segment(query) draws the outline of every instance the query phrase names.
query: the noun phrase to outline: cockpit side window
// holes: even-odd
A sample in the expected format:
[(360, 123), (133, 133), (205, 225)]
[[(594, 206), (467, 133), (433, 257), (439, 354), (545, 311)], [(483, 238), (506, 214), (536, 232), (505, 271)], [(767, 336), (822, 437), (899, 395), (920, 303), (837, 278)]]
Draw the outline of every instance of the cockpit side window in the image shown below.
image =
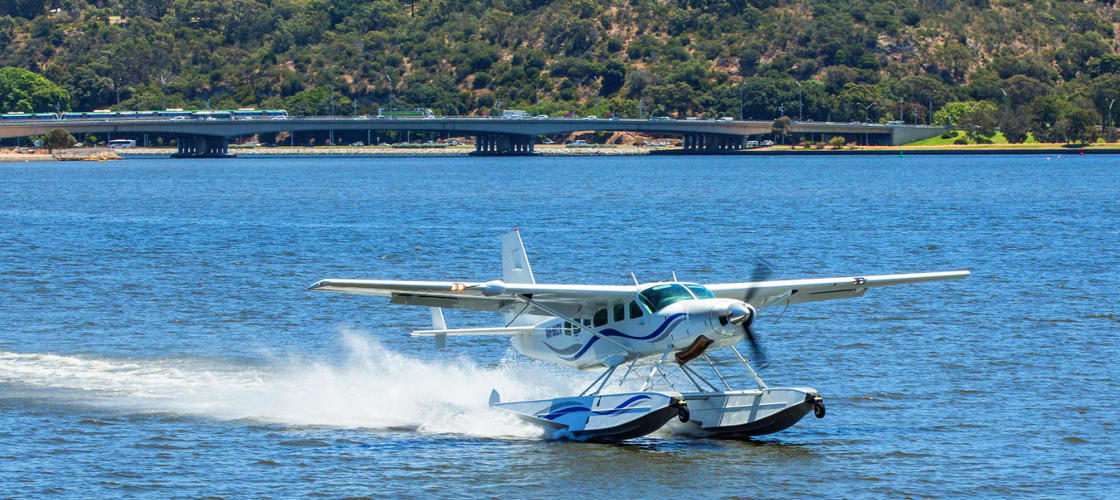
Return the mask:
[(640, 317), (643, 315), (642, 309), (636, 301), (631, 301), (629, 305), (630, 314), (630, 318), (632, 319)]
[(696, 284), (686, 284), (685, 286), (694, 294), (697, 299), (706, 299), (717, 298), (710, 290), (703, 286)]
[(683, 285), (675, 284), (669, 284), (655, 285), (644, 290), (639, 294), (641, 298), (645, 300), (651, 311), (655, 312), (673, 303), (684, 300), (692, 300), (693, 296)]

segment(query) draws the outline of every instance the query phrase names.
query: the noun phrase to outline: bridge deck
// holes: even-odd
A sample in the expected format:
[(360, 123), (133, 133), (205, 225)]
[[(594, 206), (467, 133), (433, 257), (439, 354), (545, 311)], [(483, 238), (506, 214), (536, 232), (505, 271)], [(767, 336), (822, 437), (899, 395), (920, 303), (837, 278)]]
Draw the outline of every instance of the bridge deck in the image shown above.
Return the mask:
[[(44, 134), (53, 128), (62, 128), (72, 133), (149, 133), (154, 134), (229, 137), (286, 131), (366, 130), (434, 132), (466, 136), (489, 134), (516, 136), (554, 135), (583, 131), (632, 132), (687, 136), (692, 135), (746, 136), (771, 134), (772, 121), (596, 119), (532, 119), (467, 118), (389, 119), (310, 117), (283, 119), (178, 120), (155, 118), (76, 120), (33, 120), (14, 122), (0, 122), (0, 139)], [(946, 128), (914, 125), (817, 122), (795, 122), (790, 131), (795, 134), (854, 135), (863, 134), (879, 136), (889, 134), (894, 145), (941, 134)]]

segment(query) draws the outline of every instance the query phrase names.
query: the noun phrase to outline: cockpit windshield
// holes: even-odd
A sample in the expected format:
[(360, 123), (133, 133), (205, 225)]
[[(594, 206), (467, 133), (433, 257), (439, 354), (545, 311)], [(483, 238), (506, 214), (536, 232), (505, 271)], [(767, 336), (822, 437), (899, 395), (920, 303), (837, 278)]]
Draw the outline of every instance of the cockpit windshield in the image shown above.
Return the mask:
[(684, 284), (693, 294), (697, 299), (713, 299), (717, 297), (709, 290), (705, 287), (701, 285), (695, 284)]
[(642, 291), (639, 295), (648, 308), (652, 311), (655, 312), (671, 304), (684, 300), (692, 300), (694, 297), (685, 287), (679, 284), (663, 284), (652, 286)]

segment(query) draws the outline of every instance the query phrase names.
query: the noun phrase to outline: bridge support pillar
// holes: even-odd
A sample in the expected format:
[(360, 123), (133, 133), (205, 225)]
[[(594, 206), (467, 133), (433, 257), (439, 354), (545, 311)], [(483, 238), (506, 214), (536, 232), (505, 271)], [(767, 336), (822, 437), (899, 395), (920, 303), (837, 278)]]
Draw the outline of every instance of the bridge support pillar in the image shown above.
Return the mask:
[(745, 137), (737, 135), (715, 134), (685, 134), (682, 143), (682, 149), (680, 152), (684, 154), (727, 154), (743, 148)]
[(172, 154), (171, 157), (176, 158), (226, 158), (236, 156), (228, 153), (228, 140), (226, 137), (214, 136), (192, 135), (181, 135), (176, 138), (177, 152)]
[(529, 155), (534, 154), (535, 136), (523, 135), (493, 134), (477, 134), (475, 140), (475, 151), (471, 153), (472, 155), (483, 156), (498, 156)]

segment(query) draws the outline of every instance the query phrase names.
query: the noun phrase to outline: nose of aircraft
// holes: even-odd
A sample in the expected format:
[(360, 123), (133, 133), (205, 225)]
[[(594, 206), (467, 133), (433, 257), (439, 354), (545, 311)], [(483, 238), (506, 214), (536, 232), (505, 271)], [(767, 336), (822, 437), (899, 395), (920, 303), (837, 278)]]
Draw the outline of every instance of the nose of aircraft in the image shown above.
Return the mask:
[(727, 317), (731, 324), (741, 325), (752, 320), (754, 315), (754, 308), (748, 304), (742, 303), (732, 303), (727, 308)]

